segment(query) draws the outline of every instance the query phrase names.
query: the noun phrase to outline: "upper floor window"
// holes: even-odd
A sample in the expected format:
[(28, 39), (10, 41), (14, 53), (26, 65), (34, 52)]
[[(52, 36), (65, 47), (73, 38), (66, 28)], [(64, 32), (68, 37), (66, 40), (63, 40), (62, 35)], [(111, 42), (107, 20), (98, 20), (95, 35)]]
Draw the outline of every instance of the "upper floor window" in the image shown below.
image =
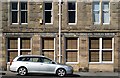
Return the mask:
[(76, 3), (74, 2), (68, 2), (68, 23), (76, 23)]
[(27, 23), (27, 2), (12, 2), (11, 5), (11, 21), (13, 24), (18, 23), (16, 24), (20, 23), (18, 24), (23, 23)]
[(44, 3), (44, 21), (47, 25), (47, 23), (52, 23), (53, 21), (53, 15), (52, 2), (48, 2), (50, 3)]
[(93, 20), (94, 24), (101, 24), (101, 23), (105, 24), (109, 24), (110, 22), (110, 15), (109, 6), (109, 2), (101, 2), (103, 3), (99, 2), (94, 2), (93, 5)]

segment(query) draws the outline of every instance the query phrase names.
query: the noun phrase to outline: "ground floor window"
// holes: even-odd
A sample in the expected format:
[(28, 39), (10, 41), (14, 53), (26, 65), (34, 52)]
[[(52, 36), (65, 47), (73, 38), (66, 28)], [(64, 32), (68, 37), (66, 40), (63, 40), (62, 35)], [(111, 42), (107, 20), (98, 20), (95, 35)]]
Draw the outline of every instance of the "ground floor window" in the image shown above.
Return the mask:
[(26, 55), (30, 53), (31, 51), (31, 38), (8, 38), (7, 42), (8, 40), (7, 44), (8, 42), (7, 49), (7, 56), (8, 58), (7, 57), (8, 62), (12, 61), (16, 56), (22, 55)]
[(101, 63), (108, 63), (106, 62), (111, 63), (113, 62), (113, 56), (114, 52), (113, 54), (114, 48), (114, 38), (89, 38), (89, 62), (93, 62), (98, 63), (96, 62)]
[(42, 55), (46, 56), (52, 59), (53, 60), (55, 60), (55, 38), (50, 38), (46, 37), (48, 38), (42, 38)]
[(66, 61), (67, 63), (74, 62), (78, 62), (78, 48), (79, 44), (78, 46), (79, 40), (78, 38), (66, 38)]

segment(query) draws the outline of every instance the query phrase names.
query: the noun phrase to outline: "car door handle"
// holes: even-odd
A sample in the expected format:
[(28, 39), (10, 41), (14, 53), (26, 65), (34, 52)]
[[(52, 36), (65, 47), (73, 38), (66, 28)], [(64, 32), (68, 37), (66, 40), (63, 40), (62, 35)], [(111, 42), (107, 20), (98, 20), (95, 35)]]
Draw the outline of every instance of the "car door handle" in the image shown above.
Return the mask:
[(28, 64), (27, 62), (26, 64)]

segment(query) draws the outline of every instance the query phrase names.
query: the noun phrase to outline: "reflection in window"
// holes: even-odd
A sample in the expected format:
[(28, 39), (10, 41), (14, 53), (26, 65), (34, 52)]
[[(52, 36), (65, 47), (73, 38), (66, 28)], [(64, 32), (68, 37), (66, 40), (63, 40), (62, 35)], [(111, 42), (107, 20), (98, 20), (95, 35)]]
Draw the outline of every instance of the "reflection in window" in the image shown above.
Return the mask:
[(76, 22), (75, 18), (76, 20), (76, 6), (75, 2), (68, 2), (68, 23), (75, 23)]
[(52, 11), (52, 3), (44, 3), (44, 8), (45, 6), (44, 11), (44, 17), (45, 19), (44, 18), (45, 23), (52, 23), (52, 16), (53, 18)]

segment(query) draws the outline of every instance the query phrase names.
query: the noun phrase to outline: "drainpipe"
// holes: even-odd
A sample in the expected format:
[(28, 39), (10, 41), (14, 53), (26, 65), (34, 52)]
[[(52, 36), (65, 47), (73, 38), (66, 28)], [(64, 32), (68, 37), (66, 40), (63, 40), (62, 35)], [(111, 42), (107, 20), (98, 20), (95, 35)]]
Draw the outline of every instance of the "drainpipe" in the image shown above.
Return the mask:
[(59, 17), (59, 63), (61, 63), (61, 0), (59, 0), (59, 15), (58, 13)]

